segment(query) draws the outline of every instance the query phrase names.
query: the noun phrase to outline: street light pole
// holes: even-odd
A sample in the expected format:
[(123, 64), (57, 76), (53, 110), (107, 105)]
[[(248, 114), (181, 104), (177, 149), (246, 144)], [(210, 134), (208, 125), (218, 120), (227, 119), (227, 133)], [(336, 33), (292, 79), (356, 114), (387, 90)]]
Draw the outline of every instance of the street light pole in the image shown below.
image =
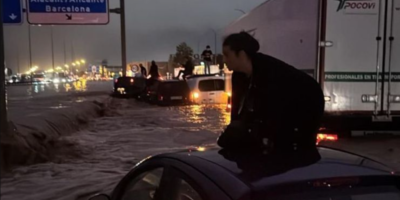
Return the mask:
[(71, 43), (71, 62), (74, 62), (75, 60), (74, 46), (74, 42), (72, 38)]
[(121, 57), (122, 67), (123, 77), (127, 76), (126, 75), (127, 60), (126, 57), (126, 38), (125, 19), (125, 0), (120, 0), (120, 17), (121, 35)]
[[(215, 29), (211, 29), (214, 33), (214, 46), (215, 48), (214, 55), (217, 55), (217, 33)], [(216, 58), (215, 56), (214, 63), (215, 65), (216, 63)]]
[(217, 54), (217, 33), (213, 28), (214, 36), (214, 42), (215, 50), (215, 54)]
[(197, 53), (200, 54), (200, 46), (201, 40), (198, 40), (197, 47)]
[(16, 62), (17, 60), (17, 72), (20, 73), (20, 58), (19, 51), (19, 47), (17, 44), (17, 55), (16, 58), (17, 56)]
[(32, 58), (32, 51), (31, 36), (31, 25), (28, 24), (28, 33), (29, 37), (28, 35), (29, 50), (29, 70), (32, 66), (32, 61), (33, 63)]
[[(0, 132), (2, 135), (7, 133), (8, 131), (7, 107), (6, 102), (6, 97), (5, 74), (5, 64), (4, 45), (3, 24), (3, 9), (0, 9), (0, 119)], [(0, 0), (0, 7), (3, 8), (3, 0)]]
[(67, 54), (66, 50), (67, 52), (66, 47), (66, 37), (64, 34), (64, 44), (63, 42), (64, 50), (64, 64), (67, 64)]
[(54, 38), (53, 33), (53, 25), (51, 25), (51, 47), (52, 61), (52, 67), (55, 72), (55, 68), (54, 55), (54, 40), (53, 36)]

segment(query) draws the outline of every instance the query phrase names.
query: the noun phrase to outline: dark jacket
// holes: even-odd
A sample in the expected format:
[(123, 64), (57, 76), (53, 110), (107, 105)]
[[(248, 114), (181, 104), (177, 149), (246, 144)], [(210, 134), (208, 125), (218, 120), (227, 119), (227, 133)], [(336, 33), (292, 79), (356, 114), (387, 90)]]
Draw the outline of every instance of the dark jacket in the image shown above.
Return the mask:
[(204, 50), (202, 53), (202, 56), (203, 60), (211, 62), (209, 61), (212, 61), (212, 56), (213, 54), (211, 50), (206, 50), (208, 49)]
[(140, 64), (141, 74), (145, 77), (147, 77), (147, 71), (145, 67), (141, 65)]
[(158, 79), (160, 76), (158, 69), (158, 66), (157, 65), (153, 63), (150, 67), (149, 74), (151, 77), (150, 79)]
[(189, 75), (193, 74), (194, 66), (193, 62), (190, 60), (188, 60), (184, 65), (185, 71), (184, 69), (184, 73), (187, 75)]
[[(324, 100), (323, 93), (318, 83), (310, 76), (303, 72), (298, 70), (284, 62), (270, 56), (258, 53), (252, 58), (253, 68), (253, 78), (248, 78), (244, 73), (234, 72), (232, 76), (232, 115), (231, 113), (232, 124), (238, 121), (246, 123), (248, 129), (254, 129), (253, 133), (257, 132), (257, 139), (263, 138), (267, 138), (275, 143), (274, 145), (292, 145), (293, 143), (310, 144), (315, 143), (315, 134), (319, 126), (324, 110)], [(239, 112), (241, 107), (243, 112)], [(243, 104), (242, 99), (245, 99)], [(250, 83), (252, 83), (249, 89)]]

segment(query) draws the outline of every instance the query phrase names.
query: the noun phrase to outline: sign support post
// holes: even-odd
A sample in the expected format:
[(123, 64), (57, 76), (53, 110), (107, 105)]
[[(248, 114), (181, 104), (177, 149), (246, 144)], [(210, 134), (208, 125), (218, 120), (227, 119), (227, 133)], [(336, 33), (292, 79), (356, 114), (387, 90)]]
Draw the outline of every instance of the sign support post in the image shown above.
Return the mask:
[[(3, 24), (3, 9), (0, 9), (0, 23), (1, 21), (0, 30), (0, 128), (1, 134), (6, 134), (8, 131), (7, 106), (6, 103), (6, 95), (5, 74), (5, 64), (4, 45)], [(3, 0), (0, 0), (0, 8), (3, 8)]]
[(127, 68), (126, 49), (126, 37), (125, 18), (125, 0), (120, 0), (120, 17), (121, 35), (121, 57), (122, 67), (123, 77), (125, 77), (127, 72), (126, 73)]

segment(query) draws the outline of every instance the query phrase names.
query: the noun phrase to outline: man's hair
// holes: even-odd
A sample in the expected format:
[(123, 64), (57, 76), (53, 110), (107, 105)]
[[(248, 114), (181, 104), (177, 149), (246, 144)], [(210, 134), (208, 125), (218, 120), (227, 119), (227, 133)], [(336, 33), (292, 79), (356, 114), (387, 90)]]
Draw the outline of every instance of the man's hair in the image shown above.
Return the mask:
[(250, 57), (254, 56), (259, 50), (260, 48), (259, 42), (252, 36), (248, 33), (243, 31), (242, 32), (229, 35), (224, 39), (223, 46), (228, 46), (233, 51), (237, 54), (241, 51), (243, 51)]
[(210, 48), (209, 44), (208, 46), (207, 44), (206, 48)]

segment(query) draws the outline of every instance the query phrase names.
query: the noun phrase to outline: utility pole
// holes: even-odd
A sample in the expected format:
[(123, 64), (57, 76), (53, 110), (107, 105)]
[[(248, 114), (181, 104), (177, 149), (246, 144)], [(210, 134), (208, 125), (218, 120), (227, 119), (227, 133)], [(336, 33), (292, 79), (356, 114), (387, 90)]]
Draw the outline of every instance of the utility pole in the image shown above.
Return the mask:
[(29, 49), (29, 69), (32, 68), (33, 64), (31, 63), (33, 62), (32, 59), (32, 51), (31, 36), (31, 26), (32, 25), (28, 24), (28, 33)]
[(217, 54), (218, 56), (217, 51), (217, 34), (215, 31), (215, 39), (214, 37), (215, 41), (214, 39), (215, 43), (214, 46), (215, 44), (215, 51), (214, 56), (215, 54), (214, 58), (215, 56), (214, 60), (214, 64), (217, 64)]
[(63, 44), (64, 48), (64, 65), (67, 64), (67, 54), (66, 50), (67, 52), (66, 47), (66, 35), (64, 32), (64, 40)]
[(214, 54), (217, 55), (217, 34), (215, 30), (214, 31), (214, 42), (215, 50)]
[(75, 62), (75, 58), (74, 47), (74, 42), (75, 41), (71, 40), (71, 62)]
[[(4, 45), (3, 24), (3, 9), (0, 9), (0, 61), (0, 132), (2, 135), (7, 133), (8, 131), (7, 107), (6, 102), (6, 96), (5, 73), (5, 64)], [(0, 0), (0, 8), (3, 8), (3, 0)]]
[(217, 50), (217, 33), (215, 29), (211, 29), (214, 33), (214, 46), (215, 50), (214, 53), (215, 57), (214, 60), (214, 64), (216, 64), (216, 60)]
[(200, 54), (200, 46), (201, 40), (202, 39), (198, 40), (197, 45), (197, 54), (201, 55)]
[(122, 67), (123, 77), (127, 76), (126, 75), (127, 60), (126, 57), (126, 37), (125, 18), (125, 0), (120, 0), (120, 17), (121, 35), (121, 57)]
[(17, 73), (20, 73), (20, 58), (19, 51), (19, 47), (17, 44), (17, 52), (16, 56), (17, 60), (16, 58), (17, 66)]
[(51, 46), (52, 62), (52, 67), (55, 72), (55, 68), (54, 53), (54, 40), (53, 36), (54, 38), (53, 33), (53, 25), (51, 25)]

